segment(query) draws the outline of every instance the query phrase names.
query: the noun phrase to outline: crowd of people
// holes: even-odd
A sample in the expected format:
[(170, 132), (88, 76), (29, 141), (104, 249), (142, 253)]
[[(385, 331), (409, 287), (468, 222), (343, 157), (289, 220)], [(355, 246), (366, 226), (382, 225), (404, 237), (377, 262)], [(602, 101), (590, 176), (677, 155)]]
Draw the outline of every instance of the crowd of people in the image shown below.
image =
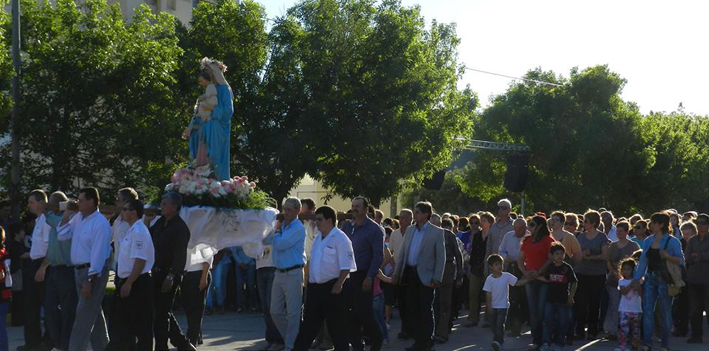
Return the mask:
[[(669, 336), (689, 336), (688, 343), (702, 343), (703, 313), (709, 309), (709, 278), (702, 272), (709, 267), (709, 215), (663, 210), (646, 219), (639, 214), (616, 219), (611, 211), (600, 209), (578, 214), (568, 212), (536, 213), (527, 217), (513, 213), (510, 200), (499, 200), (496, 213), (482, 211), (462, 216), (436, 213), (431, 203), (421, 202), (389, 219), (362, 197), (353, 198), (348, 218), (338, 220), (338, 213), (331, 206), (317, 206), (312, 199), (287, 198), (282, 205), (283, 217), (263, 242), (265, 251), (257, 258), (248, 257), (241, 247), (226, 248), (204, 262), (190, 262), (189, 229), (179, 215), (182, 200), (177, 192), (164, 195), (159, 218), (144, 214), (144, 205), (133, 188), (120, 189), (116, 200), (122, 214), (108, 218), (99, 212), (100, 197), (95, 187), (80, 190), (76, 211), (58, 206), (68, 201), (64, 193), (35, 190), (28, 196), (28, 208), (35, 218), (14, 224), (2, 217), (3, 242), (0, 248), (0, 324), (9, 311), (24, 324), (25, 345), (19, 350), (86, 350), (90, 343), (93, 350), (168, 350), (168, 340), (180, 350), (193, 350), (202, 343), (201, 325), (204, 314), (225, 313), (229, 268), (236, 270), (236, 310), (264, 313), (266, 350), (307, 350), (311, 348), (363, 351), (367, 346), (376, 351), (390, 343), (390, 323), (396, 309), (402, 325), (395, 337), (413, 342), (405, 351), (428, 351), (449, 340), (455, 320), (468, 311), (467, 320), (458, 329), (466, 333), (488, 327), (491, 345), (496, 351), (504, 348), (505, 337), (519, 337), (525, 324), (531, 329), (530, 350), (557, 350), (574, 343), (601, 338), (616, 340), (620, 351), (653, 349), (653, 337), (659, 337), (661, 351), (669, 350)], [(188, 326), (184, 335), (172, 312), (178, 289)], [(115, 272), (115, 293), (107, 304), (103, 303), (110, 271)], [(0, 325), (0, 351), (8, 349), (6, 327)], [(22, 306), (14, 306), (13, 294), (22, 298)], [(310, 214), (313, 219), (299, 220), (300, 214)], [(5, 245), (5, 230), (11, 235)]]

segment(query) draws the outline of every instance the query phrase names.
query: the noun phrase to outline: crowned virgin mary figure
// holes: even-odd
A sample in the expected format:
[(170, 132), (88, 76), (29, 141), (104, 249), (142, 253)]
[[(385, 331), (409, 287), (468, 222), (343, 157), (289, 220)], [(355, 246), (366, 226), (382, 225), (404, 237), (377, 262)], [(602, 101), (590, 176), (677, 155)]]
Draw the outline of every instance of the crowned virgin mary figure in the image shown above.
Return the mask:
[(217, 104), (213, 107), (209, 119), (205, 121), (198, 116), (199, 100), (195, 109), (195, 113), (189, 127), (195, 132), (189, 133), (189, 144), (190, 158), (193, 165), (197, 167), (208, 165), (213, 167), (215, 179), (225, 180), (230, 178), (230, 143), (231, 121), (233, 114), (233, 93), (224, 75), (227, 68), (222, 62), (205, 57), (201, 61), (201, 69), (208, 74), (217, 92)]

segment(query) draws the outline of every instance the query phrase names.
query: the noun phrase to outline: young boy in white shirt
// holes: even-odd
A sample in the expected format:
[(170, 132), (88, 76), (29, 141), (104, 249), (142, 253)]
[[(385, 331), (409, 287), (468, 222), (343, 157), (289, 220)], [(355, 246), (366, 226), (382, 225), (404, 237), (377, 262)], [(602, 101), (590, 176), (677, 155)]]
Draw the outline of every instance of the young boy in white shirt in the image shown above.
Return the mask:
[(497, 351), (501, 349), (503, 345), (506, 319), (509, 306), (509, 286), (519, 286), (528, 282), (524, 279), (518, 280), (515, 276), (507, 272), (503, 272), (503, 258), (497, 254), (493, 254), (488, 257), (487, 262), (491, 273), (485, 281), (483, 289), (486, 293), (486, 306), (488, 315), (490, 315), (490, 326), (493, 333), (493, 337), (492, 348)]

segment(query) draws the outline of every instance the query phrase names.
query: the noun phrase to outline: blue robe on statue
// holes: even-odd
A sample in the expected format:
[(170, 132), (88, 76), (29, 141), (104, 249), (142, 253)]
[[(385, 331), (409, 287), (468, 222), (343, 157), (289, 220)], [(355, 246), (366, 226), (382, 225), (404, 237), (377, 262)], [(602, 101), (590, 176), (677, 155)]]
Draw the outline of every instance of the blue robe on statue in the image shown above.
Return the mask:
[(189, 145), (191, 160), (196, 158), (200, 141), (206, 144), (207, 148), (207, 155), (215, 169), (214, 170), (216, 179), (221, 180), (225, 180), (230, 178), (230, 143), (231, 121), (234, 112), (233, 105), (233, 94), (229, 85), (216, 85), (217, 92), (218, 104), (211, 113), (211, 117), (209, 121), (203, 123), (198, 116), (194, 117), (193, 123), (198, 126), (199, 133), (191, 133), (190, 138)]

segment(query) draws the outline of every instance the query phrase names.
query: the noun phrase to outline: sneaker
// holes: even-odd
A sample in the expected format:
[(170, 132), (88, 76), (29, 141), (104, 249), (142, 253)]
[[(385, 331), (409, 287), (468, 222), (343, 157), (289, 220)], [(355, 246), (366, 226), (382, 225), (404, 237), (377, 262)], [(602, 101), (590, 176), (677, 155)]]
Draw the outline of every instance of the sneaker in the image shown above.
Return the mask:
[(500, 351), (502, 347), (500, 343), (496, 341), (493, 341), (491, 345), (494, 351)]
[(270, 351), (280, 351), (285, 349), (285, 345), (283, 344), (275, 344), (271, 347)]
[(527, 350), (530, 351), (538, 351), (540, 348), (540, 346), (535, 344), (530, 344), (527, 346)]
[(542, 351), (554, 351), (552, 347), (548, 344), (543, 344), (539, 350)]

